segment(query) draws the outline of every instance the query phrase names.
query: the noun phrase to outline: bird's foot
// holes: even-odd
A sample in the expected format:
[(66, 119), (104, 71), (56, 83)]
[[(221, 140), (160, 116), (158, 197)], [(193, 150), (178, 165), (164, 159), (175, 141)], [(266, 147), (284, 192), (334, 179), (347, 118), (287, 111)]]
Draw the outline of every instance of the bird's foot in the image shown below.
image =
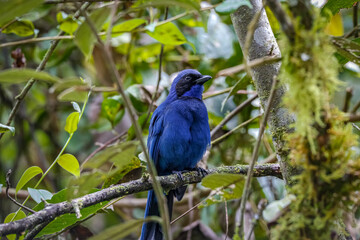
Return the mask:
[(209, 171), (203, 168), (199, 167), (195, 167), (195, 168), (191, 170), (196, 171), (203, 177), (207, 176), (209, 173)]
[(172, 171), (172, 173), (177, 175), (181, 181), (184, 181), (184, 179), (182, 175), (183, 171)]

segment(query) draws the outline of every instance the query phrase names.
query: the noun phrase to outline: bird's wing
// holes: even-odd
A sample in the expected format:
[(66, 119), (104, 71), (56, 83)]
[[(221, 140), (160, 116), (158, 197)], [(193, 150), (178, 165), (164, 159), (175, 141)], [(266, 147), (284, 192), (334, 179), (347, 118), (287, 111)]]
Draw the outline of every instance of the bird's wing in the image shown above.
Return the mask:
[(150, 122), (148, 139), (147, 144), (149, 152), (149, 154), (155, 165), (156, 166), (158, 165), (159, 155), (159, 140), (161, 136), (163, 128), (163, 111), (164, 110), (157, 108), (153, 114)]

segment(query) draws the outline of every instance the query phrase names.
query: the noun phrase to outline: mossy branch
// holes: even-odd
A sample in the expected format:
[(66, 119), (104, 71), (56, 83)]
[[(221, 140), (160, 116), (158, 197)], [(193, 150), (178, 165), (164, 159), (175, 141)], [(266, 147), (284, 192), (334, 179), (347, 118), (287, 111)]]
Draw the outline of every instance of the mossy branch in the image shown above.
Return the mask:
[[(84, 196), (73, 200), (70, 202), (63, 202), (47, 206), (42, 210), (35, 213), (23, 219), (5, 224), (0, 224), (0, 236), (4, 236), (10, 234), (21, 233), (29, 229), (32, 229), (40, 224), (54, 220), (58, 216), (68, 213), (75, 213), (74, 206), (78, 206), (79, 208), (83, 208), (91, 206), (101, 202), (136, 193), (152, 189), (152, 181), (148, 178), (142, 178), (133, 181), (113, 186)], [(197, 171), (190, 171), (188, 172), (182, 173), (183, 180), (181, 180), (177, 174), (158, 177), (157, 178), (165, 191), (178, 188), (184, 185), (201, 182), (203, 176)], [(255, 166), (253, 176), (257, 177), (266, 176), (274, 176), (282, 179), (280, 168), (278, 164), (264, 164)], [(209, 174), (224, 173), (228, 173), (245, 175), (248, 170), (248, 165), (236, 165), (234, 166), (225, 166), (209, 170)]]
[[(263, 4), (261, 0), (251, 0), (252, 8), (246, 6), (242, 6), (231, 15), (232, 22), (242, 48), (244, 48), (246, 44), (246, 37), (249, 30), (250, 23), (260, 10), (262, 11), (257, 24), (253, 26), (254, 37), (247, 52), (246, 61), (251, 61), (255, 59), (267, 57), (280, 58), (281, 56), (279, 48), (270, 26), (269, 21), (265, 12), (263, 9)], [(290, 124), (294, 121), (288, 110), (280, 104), (285, 93), (285, 88), (280, 85), (275, 92), (273, 104), (270, 109), (269, 122), (268, 122), (273, 136), (273, 140), (277, 150), (277, 154), (285, 181), (289, 183), (294, 170), (289, 163), (288, 158), (288, 151), (285, 147), (285, 142), (283, 138), (284, 134), (291, 131)], [(266, 109), (273, 79), (277, 76), (281, 65), (279, 62), (275, 62), (251, 68), (251, 74), (259, 96), (263, 109)]]

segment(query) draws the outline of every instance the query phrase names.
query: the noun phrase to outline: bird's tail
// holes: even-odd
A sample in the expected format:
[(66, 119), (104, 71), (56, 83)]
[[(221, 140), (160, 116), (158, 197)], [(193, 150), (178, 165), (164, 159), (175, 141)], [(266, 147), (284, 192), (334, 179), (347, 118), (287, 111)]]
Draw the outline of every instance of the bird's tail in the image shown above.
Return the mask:
[[(163, 235), (161, 227), (159, 223), (155, 222), (145, 222), (142, 227), (141, 237), (140, 240), (163, 240)], [(158, 202), (156, 198), (155, 194), (153, 190), (149, 190), (148, 195), (147, 202), (145, 212), (145, 218), (149, 216), (160, 216), (159, 211)], [(169, 214), (169, 218), (171, 219), (173, 204), (174, 197), (174, 193), (175, 192), (171, 191), (166, 195)]]

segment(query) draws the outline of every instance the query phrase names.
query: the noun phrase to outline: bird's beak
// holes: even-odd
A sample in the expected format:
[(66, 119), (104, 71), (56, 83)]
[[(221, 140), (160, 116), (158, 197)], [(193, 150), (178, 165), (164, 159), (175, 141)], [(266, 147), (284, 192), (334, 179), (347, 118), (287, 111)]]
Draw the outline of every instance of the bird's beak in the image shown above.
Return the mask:
[(208, 75), (205, 75), (200, 78), (196, 79), (196, 84), (203, 84), (212, 78), (212, 77)]

